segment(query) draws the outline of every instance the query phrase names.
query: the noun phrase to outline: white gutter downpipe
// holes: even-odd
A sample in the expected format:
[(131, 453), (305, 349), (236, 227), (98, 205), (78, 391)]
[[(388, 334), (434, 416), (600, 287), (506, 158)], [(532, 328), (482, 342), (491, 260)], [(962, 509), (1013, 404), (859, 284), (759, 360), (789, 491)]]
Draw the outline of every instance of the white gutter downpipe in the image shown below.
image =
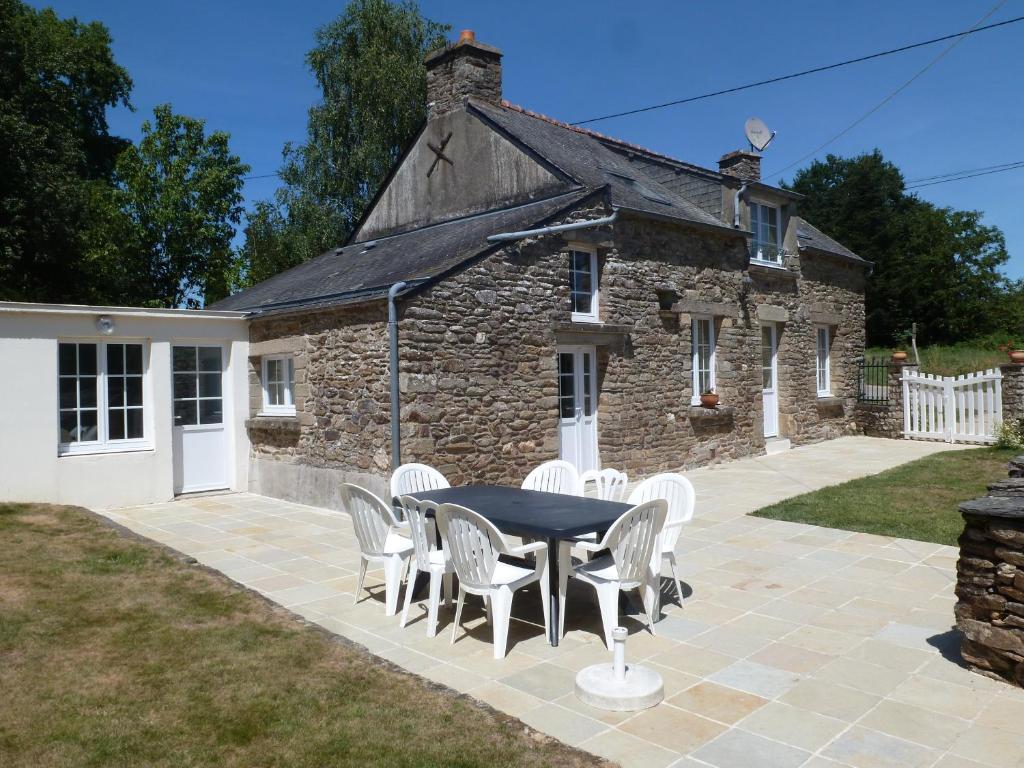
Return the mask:
[(388, 292), (388, 319), (390, 358), (391, 423), (391, 449), (392, 471), (396, 470), (400, 465), (400, 401), (398, 363), (398, 322), (395, 301), (399, 292), (407, 286), (406, 282), (401, 281), (392, 285)]
[(741, 198), (745, 193), (748, 187), (748, 183), (744, 182), (734, 195), (734, 220), (733, 225), (735, 229), (740, 229), (740, 209), (739, 205)]
[(616, 208), (611, 215), (602, 218), (566, 224), (556, 225), (529, 230), (495, 234), (487, 237), (488, 242), (499, 242), (519, 240), (527, 238), (568, 231), (590, 228), (612, 223), (617, 219), (618, 211)]

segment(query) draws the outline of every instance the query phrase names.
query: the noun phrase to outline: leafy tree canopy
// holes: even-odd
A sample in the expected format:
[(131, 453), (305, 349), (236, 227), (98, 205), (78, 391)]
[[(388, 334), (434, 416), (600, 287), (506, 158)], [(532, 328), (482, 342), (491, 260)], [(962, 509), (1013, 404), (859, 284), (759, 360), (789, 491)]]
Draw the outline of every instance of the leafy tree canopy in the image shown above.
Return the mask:
[(193, 305), (227, 295), (232, 267), (230, 243), (242, 215), (241, 178), (249, 169), (229, 151), (227, 133), (205, 133), (202, 121), (174, 114), (169, 105), (157, 107), (153, 121), (144, 123), (142, 140), (136, 145), (108, 134), (107, 108), (130, 105), (131, 78), (113, 59), (110, 34), (103, 25), (58, 18), (52, 10), (35, 10), (20, 0), (0, 0), (0, 300), (169, 306)]
[(392, 3), (387, 0), (353, 0), (338, 18), (316, 31), (315, 46), (306, 57), (322, 93), (322, 102), (310, 108), (306, 143), (285, 146), (280, 174), (283, 184), (272, 200), (257, 204), (248, 216), (245, 242), (238, 258), (236, 280), (238, 287), (252, 285), (344, 242), (389, 171), (426, 117), (426, 74), (423, 62), (425, 54), (443, 44), (450, 27), (424, 19), (413, 2)]
[(1009, 258), (1000, 228), (984, 225), (981, 212), (938, 207), (907, 192), (900, 170), (877, 151), (851, 158), (829, 155), (797, 173), (791, 185), (782, 185), (806, 196), (800, 203), (800, 214), (875, 265), (866, 292), (868, 344), (905, 344), (912, 323), (917, 323), (921, 343), (948, 343), (1000, 332), (1018, 332), (1021, 319), (1021, 286), (1008, 280), (1000, 270)]
[(232, 254), (231, 242), (242, 215), (242, 178), (250, 168), (229, 151), (227, 133), (216, 131), (206, 135), (203, 121), (173, 113), (170, 104), (156, 107), (153, 121), (143, 122), (141, 142), (126, 149), (118, 158), (114, 176), (115, 186), (106, 201), (110, 224), (120, 245), (113, 257), (97, 255), (108, 264), (107, 280), (119, 298), (154, 306), (199, 306), (201, 298), (210, 303), (227, 295)]
[(43, 301), (87, 301), (103, 299), (93, 288), (87, 264), (80, 258), (85, 244), (91, 237), (91, 202), (97, 186), (108, 183), (117, 155), (128, 142), (108, 134), (106, 108), (118, 105), (129, 106), (130, 75), (112, 59), (109, 32), (100, 24), (58, 18), (52, 10), (36, 10), (17, 0), (0, 0), (0, 299)]

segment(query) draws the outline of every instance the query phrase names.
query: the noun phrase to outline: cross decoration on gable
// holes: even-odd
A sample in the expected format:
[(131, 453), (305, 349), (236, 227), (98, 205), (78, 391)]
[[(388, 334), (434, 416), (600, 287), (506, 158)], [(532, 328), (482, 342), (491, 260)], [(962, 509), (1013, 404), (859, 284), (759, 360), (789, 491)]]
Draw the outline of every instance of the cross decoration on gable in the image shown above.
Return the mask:
[(453, 161), (444, 153), (446, 147), (452, 136), (452, 132), (449, 131), (447, 135), (442, 140), (439, 146), (430, 141), (427, 142), (428, 147), (434, 152), (435, 157), (428, 170), (427, 175), (429, 178), (441, 160), (446, 161), (450, 165), (454, 165)]

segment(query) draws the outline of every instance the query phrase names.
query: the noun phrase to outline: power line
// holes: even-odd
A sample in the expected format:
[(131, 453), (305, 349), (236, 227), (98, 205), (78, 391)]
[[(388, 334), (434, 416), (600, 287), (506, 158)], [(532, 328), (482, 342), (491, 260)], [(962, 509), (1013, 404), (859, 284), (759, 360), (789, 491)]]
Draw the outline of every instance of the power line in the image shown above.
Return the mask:
[(784, 167), (766, 176), (777, 176), (810, 158), (843, 136), (887, 104), (946, 56), (961, 42), (970, 34), (983, 29), (980, 25), (995, 13), (1008, 1), (1001, 0), (968, 30), (959, 35), (933, 59), (909, 79), (889, 94), (873, 107), (836, 134), (810, 152), (806, 154)]
[(1016, 166), (1024, 163), (1024, 160), (1021, 160), (980, 167), (922, 177), (906, 180), (906, 184), (911, 185), (916, 183), (949, 177), (959, 176), (963, 174), (969, 174), (980, 171), (985, 171), (993, 169), (1002, 169), (1008, 166)]
[[(863, 56), (832, 64), (813, 68), (773, 78), (662, 103), (573, 122), (572, 125), (582, 125), (614, 118), (633, 115), (728, 94), (818, 73), (903, 52), (949, 40), (1016, 23), (1024, 20), (1024, 16), (1014, 18), (980, 27), (976, 26), (963, 31)], [(995, 9), (984, 18), (994, 13)]]
[(907, 190), (917, 189), (930, 186), (969, 179), (1008, 171), (1024, 169), (1024, 162), (1012, 166), (965, 175), (952, 178), (946, 178), (940, 180), (906, 186)]
[(242, 181), (247, 181), (266, 178), (277, 177), (280, 175), (277, 171), (273, 173), (243, 177)]

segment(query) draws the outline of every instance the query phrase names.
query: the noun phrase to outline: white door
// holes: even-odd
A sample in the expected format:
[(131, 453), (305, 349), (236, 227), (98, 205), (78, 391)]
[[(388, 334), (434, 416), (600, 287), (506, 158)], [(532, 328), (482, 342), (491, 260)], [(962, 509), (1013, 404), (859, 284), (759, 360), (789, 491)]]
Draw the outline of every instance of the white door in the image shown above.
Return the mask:
[(174, 345), (172, 358), (173, 404), (174, 490), (176, 494), (227, 488), (230, 484), (228, 480), (227, 442), (224, 424), (223, 380), (224, 376), (224, 349), (218, 345)]
[(559, 377), (560, 445), (560, 457), (574, 465), (579, 472), (599, 468), (597, 444), (597, 424), (596, 351), (595, 347), (560, 347), (558, 351)]
[(765, 439), (778, 436), (778, 387), (777, 364), (777, 330), (775, 324), (766, 324), (761, 326), (762, 336), (761, 348), (762, 364), (762, 383), (764, 430)]

